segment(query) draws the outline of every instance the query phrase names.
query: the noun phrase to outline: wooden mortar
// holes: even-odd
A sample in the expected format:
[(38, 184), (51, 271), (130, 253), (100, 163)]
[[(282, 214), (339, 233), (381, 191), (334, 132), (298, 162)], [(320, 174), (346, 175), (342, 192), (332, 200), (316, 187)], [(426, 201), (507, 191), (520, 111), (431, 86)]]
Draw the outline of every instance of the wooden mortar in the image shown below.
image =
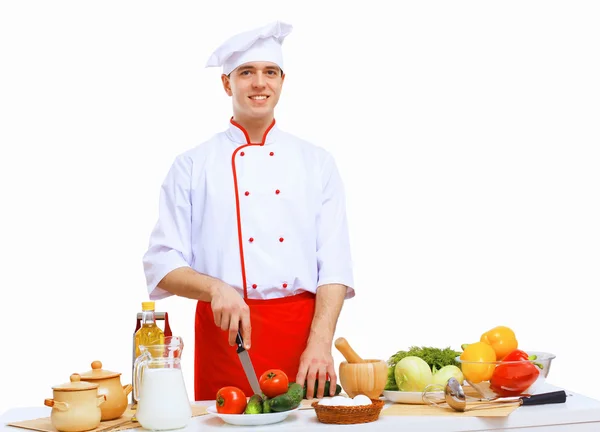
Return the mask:
[(354, 351), (345, 338), (338, 338), (335, 342), (335, 346), (342, 354), (346, 360), (341, 363), (339, 367), (339, 374), (340, 384), (349, 397), (353, 397), (357, 395), (362, 394), (372, 399), (378, 399), (381, 395), (386, 385), (388, 373), (388, 366), (385, 361), (376, 359), (364, 359)]

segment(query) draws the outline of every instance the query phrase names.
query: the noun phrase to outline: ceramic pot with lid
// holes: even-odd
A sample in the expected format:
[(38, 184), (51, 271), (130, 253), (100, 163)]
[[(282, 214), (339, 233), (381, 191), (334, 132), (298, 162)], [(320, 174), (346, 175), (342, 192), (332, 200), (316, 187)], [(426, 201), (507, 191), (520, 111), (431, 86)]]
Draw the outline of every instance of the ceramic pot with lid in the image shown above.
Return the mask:
[(101, 420), (104, 421), (116, 419), (123, 415), (128, 405), (127, 395), (132, 391), (132, 384), (122, 385), (120, 379), (121, 373), (113, 372), (102, 369), (102, 363), (97, 360), (91, 363), (92, 369), (81, 374), (81, 380), (91, 383), (98, 384), (98, 394), (106, 396), (106, 402), (100, 406), (102, 415)]
[(53, 391), (53, 399), (45, 399), (44, 404), (52, 408), (50, 419), (53, 426), (60, 432), (81, 432), (91, 430), (96, 428), (100, 425), (101, 419), (101, 413), (100, 406), (104, 403), (106, 399), (104, 395), (98, 395), (98, 385), (86, 382), (81, 382), (79, 373), (70, 375), (70, 382), (52, 387)]

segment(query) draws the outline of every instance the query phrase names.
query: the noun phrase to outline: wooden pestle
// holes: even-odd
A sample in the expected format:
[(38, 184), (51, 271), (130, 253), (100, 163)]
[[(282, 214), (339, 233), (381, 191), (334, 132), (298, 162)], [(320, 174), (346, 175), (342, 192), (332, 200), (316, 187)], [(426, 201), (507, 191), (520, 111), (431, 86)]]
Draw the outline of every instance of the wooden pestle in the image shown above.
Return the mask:
[(366, 363), (352, 348), (348, 343), (346, 339), (342, 337), (336, 339), (334, 343), (336, 348), (340, 351), (347, 361), (349, 363)]

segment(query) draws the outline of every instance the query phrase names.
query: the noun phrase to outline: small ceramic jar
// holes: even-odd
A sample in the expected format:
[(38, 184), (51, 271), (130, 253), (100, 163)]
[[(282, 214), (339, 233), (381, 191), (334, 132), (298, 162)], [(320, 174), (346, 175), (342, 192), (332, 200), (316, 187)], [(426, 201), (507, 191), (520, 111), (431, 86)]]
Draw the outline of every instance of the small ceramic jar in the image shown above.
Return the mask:
[(102, 363), (96, 360), (91, 363), (92, 370), (85, 372), (81, 374), (81, 380), (98, 385), (98, 395), (106, 395), (106, 402), (101, 405), (101, 420), (104, 421), (116, 419), (122, 416), (128, 405), (127, 395), (132, 391), (132, 384), (122, 385), (120, 379), (121, 373), (112, 372), (102, 369)]
[(98, 395), (98, 384), (94, 384), (86, 382), (82, 382), (79, 374), (72, 374), (69, 381), (71, 382), (52, 387), (53, 391), (53, 399), (45, 399), (44, 404), (52, 408), (50, 419), (52, 424), (59, 432), (81, 432), (94, 429), (99, 426), (101, 419), (101, 413), (100, 406), (106, 399), (104, 395)]

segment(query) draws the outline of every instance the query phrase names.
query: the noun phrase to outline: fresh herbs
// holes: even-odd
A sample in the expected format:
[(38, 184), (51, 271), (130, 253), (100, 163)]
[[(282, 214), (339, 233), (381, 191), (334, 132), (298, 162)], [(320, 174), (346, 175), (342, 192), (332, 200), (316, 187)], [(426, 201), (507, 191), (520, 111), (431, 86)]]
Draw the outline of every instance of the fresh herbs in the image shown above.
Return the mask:
[(398, 390), (395, 378), (395, 367), (398, 362), (405, 357), (410, 356), (415, 356), (424, 360), (434, 372), (445, 366), (450, 365), (459, 366), (459, 363), (455, 360), (461, 353), (453, 350), (449, 347), (443, 349), (432, 347), (423, 347), (411, 346), (408, 351), (399, 351), (390, 357), (387, 362), (388, 366), (388, 377), (385, 390)]

